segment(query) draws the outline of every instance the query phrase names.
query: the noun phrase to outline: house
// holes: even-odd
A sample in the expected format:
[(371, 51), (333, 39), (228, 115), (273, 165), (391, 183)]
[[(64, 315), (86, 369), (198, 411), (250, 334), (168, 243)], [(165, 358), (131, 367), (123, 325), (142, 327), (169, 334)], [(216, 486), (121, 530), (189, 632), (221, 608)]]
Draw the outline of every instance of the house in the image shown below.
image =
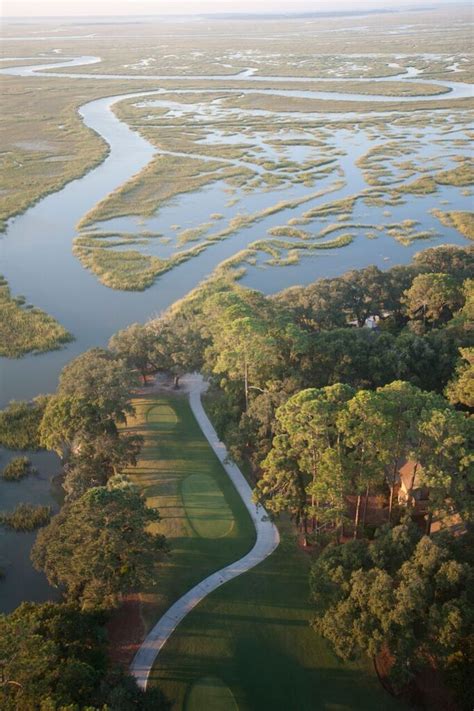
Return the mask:
[(398, 491), (397, 493), (399, 505), (407, 506), (411, 506), (415, 508), (424, 508), (429, 498), (429, 490), (421, 481), (422, 468), (420, 464), (414, 460), (406, 459), (400, 462), (398, 473)]
[(368, 316), (365, 320), (365, 327), (371, 330), (377, 330), (379, 329), (379, 325), (380, 317), (376, 316), (371, 315), (373, 316)]
[(437, 516), (433, 519), (428, 506), (429, 498), (429, 489), (421, 482), (423, 469), (419, 463), (414, 460), (406, 459), (400, 462), (396, 491), (399, 505), (413, 508), (413, 518), (425, 532), (434, 534), (444, 529), (449, 530), (454, 536), (463, 535), (466, 531), (466, 527), (459, 513), (455, 512), (441, 517)]

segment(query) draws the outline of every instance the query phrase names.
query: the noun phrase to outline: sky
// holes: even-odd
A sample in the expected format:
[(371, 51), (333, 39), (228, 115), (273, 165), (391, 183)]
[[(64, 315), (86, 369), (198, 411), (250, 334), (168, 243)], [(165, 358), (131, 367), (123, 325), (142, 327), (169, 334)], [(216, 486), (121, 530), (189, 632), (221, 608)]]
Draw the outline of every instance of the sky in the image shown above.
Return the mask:
[[(0, 0), (3, 16), (29, 16), (126, 15), (177, 14), (228, 13), (314, 12), (322, 12), (342, 10), (374, 9), (385, 6), (397, 7), (430, 6), (440, 4), (440, 0), (234, 0), (4, 0)], [(458, 0), (441, 0), (442, 3), (455, 4)]]

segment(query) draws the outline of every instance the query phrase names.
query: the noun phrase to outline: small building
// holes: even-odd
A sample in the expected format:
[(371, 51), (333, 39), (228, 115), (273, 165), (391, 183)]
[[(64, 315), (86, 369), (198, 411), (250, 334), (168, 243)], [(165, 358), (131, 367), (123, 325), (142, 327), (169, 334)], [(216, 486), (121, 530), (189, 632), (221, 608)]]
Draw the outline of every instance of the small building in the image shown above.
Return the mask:
[(440, 517), (436, 515), (431, 519), (429, 505), (429, 489), (421, 482), (423, 469), (419, 463), (413, 460), (405, 459), (400, 463), (396, 491), (399, 506), (412, 507), (413, 511), (412, 517), (424, 531), (434, 534), (446, 528), (455, 536), (463, 535), (466, 531), (466, 527), (459, 513), (454, 512)]
[(369, 329), (372, 330), (378, 330), (379, 328), (379, 322), (380, 320), (378, 316), (376, 316), (370, 315), (372, 316), (368, 316), (365, 320), (364, 326)]
[(429, 498), (429, 490), (421, 481), (422, 467), (418, 462), (408, 459), (404, 459), (400, 464), (398, 472), (398, 491), (397, 493), (399, 505), (407, 506), (411, 506), (415, 508), (424, 508)]

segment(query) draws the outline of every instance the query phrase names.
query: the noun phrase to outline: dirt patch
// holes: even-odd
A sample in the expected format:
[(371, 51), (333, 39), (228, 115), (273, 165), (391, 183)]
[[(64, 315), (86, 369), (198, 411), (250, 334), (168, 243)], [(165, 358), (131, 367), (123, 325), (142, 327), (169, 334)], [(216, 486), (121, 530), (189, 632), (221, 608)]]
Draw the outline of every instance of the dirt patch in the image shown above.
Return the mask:
[(419, 703), (421, 707), (434, 711), (459, 711), (460, 707), (456, 702), (451, 691), (445, 685), (440, 671), (432, 667), (426, 668), (418, 674), (415, 679), (416, 696), (414, 701)]
[(456, 702), (451, 691), (446, 686), (440, 671), (432, 666), (428, 666), (418, 672), (412, 681), (403, 689), (396, 693), (390, 681), (389, 675), (395, 660), (386, 646), (374, 660), (374, 667), (380, 682), (386, 691), (395, 697), (400, 699), (415, 709), (434, 711), (459, 711), (459, 706)]
[(137, 594), (131, 594), (124, 597), (121, 605), (107, 624), (107, 628), (110, 656), (113, 661), (123, 666), (128, 667), (145, 636), (145, 630), (141, 612), (140, 596)]
[(144, 396), (165, 393), (168, 395), (173, 394), (179, 395), (188, 394), (188, 390), (186, 376), (182, 376), (178, 387), (175, 386), (174, 376), (166, 373), (157, 373), (159, 374), (147, 376), (147, 384), (135, 391), (138, 396)]

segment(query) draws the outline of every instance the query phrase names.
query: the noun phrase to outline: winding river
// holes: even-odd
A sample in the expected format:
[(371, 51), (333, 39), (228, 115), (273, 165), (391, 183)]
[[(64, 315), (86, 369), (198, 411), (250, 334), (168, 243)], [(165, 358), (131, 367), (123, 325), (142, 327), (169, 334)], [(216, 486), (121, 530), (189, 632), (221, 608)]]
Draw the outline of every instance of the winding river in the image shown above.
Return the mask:
[[(158, 151), (146, 140), (118, 119), (112, 111), (114, 104), (127, 98), (142, 97), (155, 100), (166, 106), (166, 92), (177, 94), (181, 90), (158, 88), (98, 99), (84, 104), (79, 111), (85, 124), (99, 134), (110, 146), (109, 154), (102, 164), (80, 179), (71, 182), (61, 190), (44, 198), (22, 215), (10, 220), (6, 233), (0, 239), (0, 271), (7, 279), (14, 294), (25, 294), (27, 300), (49, 313), (74, 334), (76, 340), (61, 350), (16, 360), (0, 359), (0, 407), (14, 399), (29, 399), (41, 393), (54, 391), (61, 367), (73, 357), (91, 347), (105, 344), (114, 332), (136, 321), (144, 322), (189, 292), (219, 264), (262, 235), (267, 227), (283, 223), (289, 215), (281, 212), (262, 224), (250, 226), (228, 239), (215, 244), (197, 257), (181, 264), (159, 278), (153, 286), (144, 292), (121, 292), (104, 287), (72, 254), (72, 243), (79, 219), (99, 201), (145, 167)], [(235, 75), (184, 77), (61, 73), (57, 69), (95, 64), (101, 60), (96, 57), (79, 57), (57, 63), (51, 71), (51, 64), (2, 68), (0, 73), (24, 77), (67, 77), (79, 81), (84, 78), (104, 81), (120, 78), (156, 82), (174, 80), (213, 83), (216, 91), (247, 93), (268, 93), (288, 97), (407, 103), (415, 101), (444, 100), (472, 96), (472, 86), (458, 82), (426, 81), (418, 77), (418, 70), (410, 68), (402, 75), (380, 78), (379, 82), (401, 81), (442, 85), (448, 92), (437, 96), (398, 97), (262, 87), (249, 89), (248, 82), (337, 81), (312, 77), (263, 77), (248, 70)], [(381, 236), (376, 244), (357, 241), (342, 250), (332, 250), (304, 260), (297, 266), (265, 270), (250, 268), (243, 282), (269, 293), (296, 283), (306, 283), (319, 277), (342, 273), (348, 268), (375, 263), (382, 267), (410, 260), (412, 254), (421, 248), (419, 243), (406, 248), (387, 236)], [(345, 155), (339, 160), (347, 181), (345, 186), (320, 202), (357, 193), (366, 186), (356, 165), (357, 158), (366, 152), (373, 139), (362, 134), (357, 136), (339, 129), (334, 136), (335, 145), (343, 146)], [(8, 574), (0, 589), (0, 608), (11, 609), (23, 599), (43, 599), (50, 594), (42, 578), (28, 572), (29, 589), (17, 588), (16, 576)], [(199, 210), (205, 201), (207, 214), (220, 209), (216, 199), (223, 203), (227, 198), (219, 186), (211, 186), (197, 193), (185, 195), (165, 209), (177, 216), (183, 208)], [(443, 229), (443, 241), (466, 243), (455, 230)], [(432, 196), (419, 201), (417, 209), (425, 215)], [(31, 571), (28, 561), (27, 546), (20, 557), (26, 570)], [(453, 188), (443, 188), (443, 197), (454, 199)], [(45, 465), (53, 475), (56, 465), (49, 459)], [(462, 198), (456, 193), (457, 204), (468, 204), (469, 198)], [(0, 555), (6, 537), (0, 534)], [(304, 113), (305, 121), (317, 115)], [(203, 92), (193, 87), (183, 92)], [(421, 246), (437, 243), (434, 238)], [(231, 88), (240, 82), (246, 86)], [(365, 78), (356, 81), (378, 81)]]
[[(217, 244), (200, 257), (179, 266), (161, 277), (153, 287), (142, 293), (120, 292), (106, 288), (72, 256), (71, 245), (78, 220), (102, 198), (146, 166), (158, 150), (116, 117), (111, 109), (116, 102), (135, 96), (160, 96), (166, 93), (162, 88), (148, 92), (129, 93), (91, 101), (81, 107), (80, 112), (85, 124), (101, 135), (110, 147), (110, 154), (100, 166), (56, 193), (46, 197), (22, 215), (11, 220), (6, 233), (0, 240), (0, 256), (1, 270), (9, 282), (14, 294), (25, 294), (28, 301), (52, 314), (75, 335), (76, 341), (63, 350), (41, 355), (29, 356), (19, 360), (0, 359), (0, 407), (12, 399), (28, 398), (54, 389), (59, 371), (68, 360), (92, 346), (105, 344), (114, 332), (134, 321), (143, 321), (164, 309), (191, 290), (222, 261), (240, 249), (233, 241)], [(174, 79), (221, 83), (244, 81), (291, 81), (290, 77), (262, 77), (247, 70), (236, 75), (174, 77), (135, 75), (133, 79), (156, 81)], [(130, 79), (130, 75), (84, 74), (66, 74), (51, 70), (51, 64), (3, 68), (0, 73), (19, 76), (66, 76), (72, 79), (92, 78), (104, 81), (117, 78)], [(345, 100), (368, 99), (366, 95), (312, 91), (293, 92), (275, 89), (264, 89), (267, 93), (318, 98), (340, 98)], [(472, 96), (473, 86), (456, 82), (436, 82), (450, 89), (449, 93), (438, 96), (437, 100)], [(99, 63), (99, 57), (80, 57), (56, 63), (55, 69)], [(417, 70), (409, 69), (405, 74), (380, 79), (384, 81), (406, 80), (422, 83)], [(349, 188), (342, 192), (348, 194), (355, 193), (354, 176), (356, 171), (352, 168)], [(324, 269), (321, 273), (313, 262), (312, 279), (327, 273), (327, 254)], [(282, 273), (269, 291), (288, 285)], [(393, 102), (393, 97), (370, 95), (370, 101)], [(397, 102), (412, 102), (431, 97), (400, 97)], [(409, 260), (411, 249), (400, 250), (401, 261)], [(365, 149), (354, 152), (350, 148), (352, 164)], [(249, 230), (245, 242), (255, 239), (254, 230)], [(263, 90), (236, 89), (240, 94)], [(366, 257), (366, 263), (373, 260), (370, 252)], [(332, 254), (337, 263), (339, 255)], [(366, 78), (357, 81), (374, 81)]]

